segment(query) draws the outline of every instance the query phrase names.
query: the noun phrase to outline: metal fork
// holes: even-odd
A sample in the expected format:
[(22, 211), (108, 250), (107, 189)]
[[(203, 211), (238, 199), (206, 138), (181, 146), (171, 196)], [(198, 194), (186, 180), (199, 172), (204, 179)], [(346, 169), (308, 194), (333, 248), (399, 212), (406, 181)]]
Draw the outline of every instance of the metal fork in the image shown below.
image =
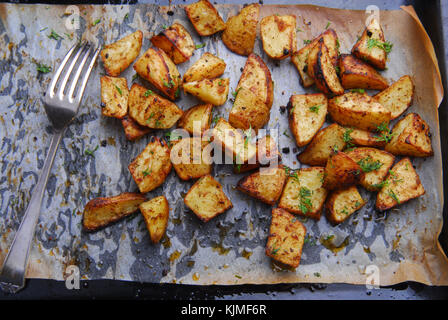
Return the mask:
[(33, 192), (24, 216), (3, 264), (0, 276), (0, 287), (4, 292), (15, 293), (25, 287), (25, 277), (30, 249), (39, 215), (43, 196), (55, 155), (59, 144), (69, 123), (76, 116), (87, 83), (100, 49), (94, 48), (88, 43), (74, 45), (66, 55), (56, 72), (45, 94), (44, 101), (46, 113), (53, 127), (53, 134), (48, 153), (45, 160), (43, 168)]

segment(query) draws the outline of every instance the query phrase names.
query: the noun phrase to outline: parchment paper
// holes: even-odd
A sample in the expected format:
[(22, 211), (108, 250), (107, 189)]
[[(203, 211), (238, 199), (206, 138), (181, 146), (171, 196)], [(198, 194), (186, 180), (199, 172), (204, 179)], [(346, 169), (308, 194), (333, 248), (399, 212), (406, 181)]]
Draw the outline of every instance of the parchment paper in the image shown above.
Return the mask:
[[(264, 253), (270, 220), (270, 207), (240, 193), (233, 187), (243, 175), (234, 175), (230, 165), (216, 165), (213, 172), (234, 204), (233, 209), (205, 224), (199, 221), (183, 204), (183, 196), (194, 182), (181, 182), (173, 171), (162, 186), (148, 194), (148, 199), (165, 193), (171, 208), (167, 234), (160, 245), (152, 245), (141, 215), (137, 214), (96, 233), (84, 233), (81, 227), (82, 211), (87, 201), (98, 196), (110, 196), (137, 189), (126, 166), (139, 154), (149, 140), (150, 135), (137, 142), (127, 142), (119, 121), (101, 116), (99, 78), (104, 72), (101, 62), (95, 67), (76, 120), (70, 125), (58, 151), (43, 201), (40, 219), (32, 249), (27, 277), (64, 280), (64, 270), (69, 265), (78, 265), (82, 279), (117, 279), (147, 282), (172, 282), (188, 284), (222, 284), (310, 282), (366, 284), (366, 267), (373, 265), (377, 267), (380, 285), (388, 285), (409, 280), (435, 285), (448, 285), (448, 262), (437, 240), (442, 224), (443, 193), (439, 127), (437, 109), (442, 99), (443, 93), (437, 62), (431, 42), (411, 6), (397, 11), (381, 11), (380, 18), (387, 40), (393, 43), (385, 75), (391, 82), (408, 73), (415, 80), (416, 92), (414, 102), (407, 112), (418, 112), (431, 127), (434, 157), (413, 160), (427, 194), (382, 215), (374, 210), (375, 194), (362, 191), (362, 196), (370, 202), (347, 221), (333, 228), (324, 217), (318, 222), (303, 219), (310, 237), (305, 245), (300, 266), (294, 271), (278, 269)], [(181, 6), (169, 8), (152, 5), (116, 6), (77, 6), (81, 16), (79, 29), (73, 33), (66, 28), (65, 6), (0, 4), (0, 135), (1, 174), (0, 183), (0, 262), (2, 262), (17, 230), (43, 162), (49, 143), (49, 124), (43, 108), (42, 95), (50, 80), (51, 74), (37, 74), (35, 62), (44, 63), (55, 69), (69, 48), (82, 37), (100, 44), (112, 42), (138, 29), (144, 32), (143, 52), (150, 46), (149, 37), (178, 20), (189, 30), (197, 44), (206, 43), (205, 48), (198, 50), (190, 61), (178, 66), (181, 74), (207, 50), (226, 60), (227, 67), (224, 77), (230, 77), (231, 90), (235, 88), (246, 59), (227, 50), (218, 36), (199, 38), (187, 19)], [(262, 6), (261, 17), (275, 13), (294, 13), (297, 18), (299, 48), (303, 46), (303, 40), (311, 39), (324, 30), (329, 21), (339, 36), (342, 53), (348, 52), (363, 29), (366, 16), (364, 12), (297, 5), (293, 6)], [(286, 114), (281, 114), (279, 107), (287, 104), (290, 95), (315, 91), (300, 87), (297, 71), (288, 59), (280, 62), (269, 60), (264, 53), (258, 38), (254, 49), (268, 64), (275, 82), (275, 96), (268, 128), (278, 128), (281, 134), (280, 148), (289, 147), (291, 152), (283, 155), (284, 163), (295, 169), (301, 167), (296, 158), (297, 151), (288, 126)], [(339, 250), (330, 250), (318, 240), (334, 234), (337, 241), (343, 244)], [(216, 5), (223, 19), (238, 12), (241, 6), (231, 5)], [(185, 110), (198, 102), (194, 98), (183, 96), (178, 105)], [(214, 113), (227, 117), (232, 104), (229, 100), (224, 106), (214, 108)], [(131, 66), (123, 74), (131, 85), (134, 72)], [(48, 37), (52, 29), (65, 38), (57, 41)], [(93, 157), (85, 154), (86, 149), (94, 150), (98, 146)], [(175, 15), (166, 14), (170, 8)]]

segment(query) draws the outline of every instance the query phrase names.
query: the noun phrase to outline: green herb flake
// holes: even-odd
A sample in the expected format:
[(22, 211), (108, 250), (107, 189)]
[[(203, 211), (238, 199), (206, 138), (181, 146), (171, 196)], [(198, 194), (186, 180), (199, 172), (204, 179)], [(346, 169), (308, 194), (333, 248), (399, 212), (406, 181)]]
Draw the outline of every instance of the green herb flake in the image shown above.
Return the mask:
[(129, 13), (126, 13), (125, 17), (124, 15), (124, 20), (127, 20), (129, 17)]
[(48, 36), (49, 39), (53, 39), (57, 41), (61, 39), (63, 39), (63, 37), (61, 36), (52, 29), (50, 34)]
[(200, 44), (195, 45), (195, 49), (198, 50), (196, 49), (200, 49), (206, 46), (206, 44), (204, 43)]
[(116, 89), (120, 95), (120, 96), (124, 95), (122, 93), (122, 91), (115, 83), (114, 85)]
[(300, 200), (299, 207), (300, 211), (304, 214), (306, 214), (311, 211), (312, 206), (311, 197), (312, 193), (311, 190), (305, 187), (301, 187), (299, 192), (299, 196)]
[(320, 273), (319, 272), (315, 272), (314, 275), (316, 277), (321, 277)]
[(52, 68), (51, 67), (44, 64), (41, 64), (37, 63), (36, 66), (37, 71), (41, 73), (48, 73), (52, 71)]
[(145, 177), (151, 174), (151, 170), (147, 169), (145, 169), (142, 173), (144, 177)]
[(48, 29), (48, 27), (43, 27), (45, 28), (40, 29), (40, 32), (44, 31)]
[(388, 179), (385, 180), (377, 184), (374, 184), (370, 186), (374, 188), (377, 189), (381, 189), (386, 186), (387, 187), (390, 183)]
[(95, 26), (101, 22), (101, 19), (99, 19), (95, 20), (92, 24), (92, 26)]
[(306, 45), (311, 43), (311, 40), (303, 40), (303, 43)]
[(375, 47), (379, 48), (383, 50), (387, 53), (390, 53), (392, 49), (393, 45), (393, 44), (387, 41), (385, 42), (380, 41), (376, 39), (370, 38), (368, 41), (367, 45), (368, 49), (373, 49), (371, 48)]
[(235, 277), (239, 279), (242, 279), (242, 277), (236, 274), (235, 273)]
[(318, 114), (319, 112), (320, 107), (322, 107), (322, 104), (319, 104), (317, 105), (312, 106), (308, 109), (312, 112)]
[(152, 90), (147, 90), (144, 94), (145, 97), (147, 97), (154, 94)]
[(329, 20), (326, 25), (325, 29), (328, 29), (330, 27), (331, 23)]
[(381, 168), (383, 164), (378, 160), (374, 161), (370, 156), (367, 157), (362, 159), (357, 162), (360, 166), (363, 172), (367, 173), (372, 171), (376, 171)]
[(243, 87), (241, 87), (236, 90), (237, 91), (232, 92), (232, 95), (235, 99), (238, 93), (242, 88)]
[(90, 156), (95, 157), (94, 153), (96, 152), (99, 147), (98, 145), (92, 150), (86, 149), (85, 151), (85, 155), (86, 155)]
[(398, 203), (396, 204), (401, 204), (400, 201), (397, 196), (393, 190), (389, 189), (388, 191), (388, 195), (395, 201)]
[(354, 88), (356, 89), (351, 89), (350, 92), (357, 93), (365, 94), (363, 93), (365, 93), (365, 89), (359, 88)]

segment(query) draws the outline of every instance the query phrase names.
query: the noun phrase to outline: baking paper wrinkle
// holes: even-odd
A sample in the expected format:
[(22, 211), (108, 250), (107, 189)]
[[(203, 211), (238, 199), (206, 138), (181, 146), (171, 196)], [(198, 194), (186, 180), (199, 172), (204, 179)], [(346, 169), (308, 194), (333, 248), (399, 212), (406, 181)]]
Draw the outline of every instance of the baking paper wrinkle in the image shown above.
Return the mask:
[[(181, 198), (194, 182), (182, 182), (172, 171), (163, 186), (149, 193), (148, 199), (165, 193), (171, 208), (168, 228), (171, 239), (166, 238), (158, 245), (151, 244), (142, 216), (136, 214), (94, 234), (81, 231), (82, 215), (76, 213), (94, 196), (108, 196), (137, 189), (127, 170), (127, 165), (143, 150), (151, 134), (136, 142), (129, 142), (125, 139), (121, 122), (101, 117), (99, 77), (105, 72), (100, 61), (94, 69), (78, 115), (70, 129), (71, 135), (63, 138), (64, 148), (59, 148), (52, 171), (58, 191), (53, 197), (45, 196), (28, 269), (27, 277), (63, 280), (65, 267), (71, 264), (78, 265), (83, 279), (116, 279), (146, 282), (172, 282), (188, 284), (220, 284), (312, 282), (366, 284), (365, 267), (376, 264), (380, 271), (380, 285), (389, 285), (410, 280), (435, 285), (448, 285), (448, 260), (437, 239), (442, 227), (443, 192), (439, 126), (437, 110), (443, 96), (443, 88), (433, 45), (411, 5), (400, 10), (379, 12), (386, 39), (394, 44), (384, 76), (393, 81), (409, 73), (415, 81), (416, 91), (414, 102), (407, 112), (418, 112), (431, 127), (434, 156), (427, 159), (412, 159), (426, 191), (425, 195), (388, 212), (385, 220), (377, 220), (372, 201), (340, 226), (332, 227), (323, 216), (319, 222), (308, 219), (304, 223), (315, 245), (305, 244), (301, 264), (295, 272), (277, 270), (264, 252), (270, 220), (271, 207), (258, 202), (232, 188), (243, 175), (233, 175), (231, 166), (214, 165), (214, 176), (222, 185), (235, 206), (232, 210), (204, 224), (186, 209)], [(0, 9), (0, 70), (1, 82), (1, 131), (8, 134), (1, 138), (0, 153), (2, 157), (0, 187), (0, 263), (3, 259), (20, 222), (9, 217), (20, 217), (30, 198), (29, 190), (34, 182), (23, 177), (38, 174), (38, 158), (42, 160), (50, 137), (44, 133), (48, 122), (40, 99), (52, 74), (38, 75), (32, 59), (55, 68), (68, 49), (81, 38), (92, 39), (102, 44), (111, 42), (141, 28), (145, 35), (140, 56), (150, 45), (149, 36), (160, 31), (163, 26), (179, 21), (189, 30), (196, 43), (205, 43), (206, 47), (196, 52), (189, 62), (177, 66), (181, 74), (205, 52), (216, 53), (226, 61), (227, 67), (223, 77), (230, 77), (230, 88), (236, 88), (246, 58), (230, 52), (220, 40), (219, 35), (199, 38), (187, 18), (182, 6), (173, 6), (174, 16), (170, 17), (153, 5), (111, 6), (79, 6), (84, 31), (74, 31), (75, 39), (56, 41), (47, 37), (52, 29), (64, 36), (64, 6), (1, 4)], [(296, 14), (298, 48), (324, 31), (327, 24), (337, 32), (341, 45), (341, 53), (348, 53), (364, 28), (365, 11), (332, 9), (307, 5), (275, 6), (261, 6), (260, 18), (273, 14)], [(278, 63), (264, 55), (259, 35), (253, 49), (268, 65), (274, 81), (274, 101), (268, 128), (279, 128), (280, 146), (296, 147), (294, 141), (281, 133), (289, 131), (287, 117), (278, 110), (287, 103), (291, 94), (315, 92), (315, 88), (305, 89), (300, 85), (298, 72), (288, 58)], [(319, 244), (319, 239), (323, 234), (341, 232), (349, 236), (349, 245), (335, 254)], [(223, 19), (236, 13), (243, 6), (231, 5), (216, 5)], [(302, 167), (291, 151), (283, 157), (283, 164), (295, 169)], [(184, 110), (199, 102), (195, 98), (185, 95), (176, 103)], [(93, 149), (102, 139), (109, 142), (91, 158), (83, 154), (86, 148)], [(214, 108), (214, 113), (227, 117), (232, 104), (229, 100), (224, 106)], [(131, 65), (122, 75), (127, 78), (130, 87), (135, 73)], [(61, 234), (50, 227), (65, 223), (65, 231)], [(91, 20), (100, 16), (102, 21), (94, 27)], [(249, 258), (241, 256), (244, 250), (252, 252)], [(171, 255), (177, 250), (182, 251), (178, 258)], [(23, 161), (24, 153), (33, 155)], [(401, 236), (394, 248), (398, 232)], [(161, 137), (165, 132), (154, 132)]]

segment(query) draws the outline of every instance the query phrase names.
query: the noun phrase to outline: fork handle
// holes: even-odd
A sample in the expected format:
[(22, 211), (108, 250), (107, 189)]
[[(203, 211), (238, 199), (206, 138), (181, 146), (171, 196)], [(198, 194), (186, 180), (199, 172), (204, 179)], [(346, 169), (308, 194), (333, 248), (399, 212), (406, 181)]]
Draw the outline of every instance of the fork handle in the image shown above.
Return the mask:
[(3, 264), (2, 270), (0, 274), (0, 288), (4, 291), (10, 293), (15, 293), (23, 288), (25, 284), (25, 276), (31, 244), (34, 237), (34, 233), (38, 220), (43, 196), (48, 179), (58, 146), (65, 132), (65, 128), (54, 133), (52, 137), (50, 147), (44, 163), (44, 165), (26, 210), (24, 216)]

